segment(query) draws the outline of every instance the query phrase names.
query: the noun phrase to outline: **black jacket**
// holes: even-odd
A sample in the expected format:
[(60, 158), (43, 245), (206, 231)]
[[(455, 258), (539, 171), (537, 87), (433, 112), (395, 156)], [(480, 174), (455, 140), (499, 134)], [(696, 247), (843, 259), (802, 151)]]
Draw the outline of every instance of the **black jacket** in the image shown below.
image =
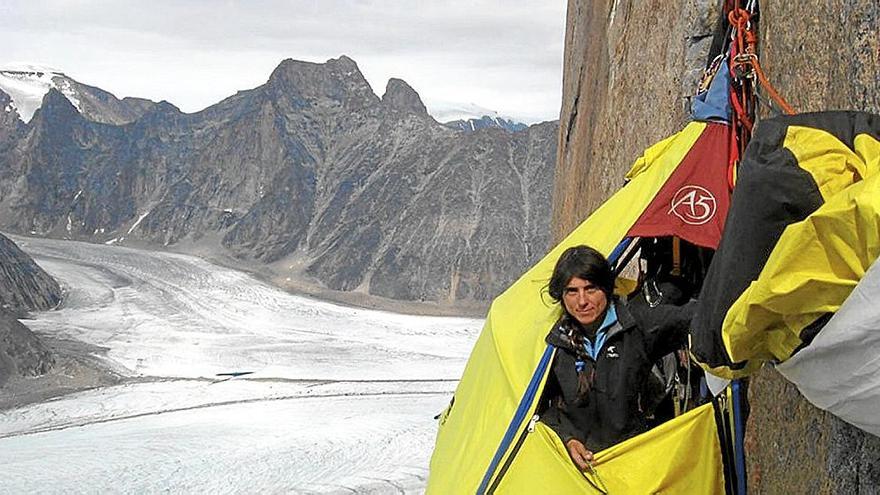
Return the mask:
[(590, 451), (599, 451), (647, 429), (645, 417), (641, 410), (640, 396), (654, 362), (669, 353), (684, 346), (687, 340), (688, 327), (694, 310), (694, 301), (684, 306), (662, 305), (652, 308), (627, 305), (614, 298), (618, 321), (606, 329), (606, 340), (595, 361), (587, 356), (585, 364), (594, 370), (592, 387), (582, 402), (577, 395), (578, 378), (576, 368), (577, 352), (568, 335), (573, 322), (566, 314), (556, 323), (546, 338), (547, 343), (558, 348), (543, 398), (541, 421), (554, 430), (564, 442), (572, 438), (582, 441)]

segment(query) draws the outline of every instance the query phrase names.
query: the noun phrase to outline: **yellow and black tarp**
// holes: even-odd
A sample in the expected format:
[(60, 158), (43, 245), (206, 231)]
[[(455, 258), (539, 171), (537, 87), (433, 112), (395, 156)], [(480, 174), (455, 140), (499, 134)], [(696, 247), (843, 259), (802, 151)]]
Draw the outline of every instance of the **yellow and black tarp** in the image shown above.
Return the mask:
[(815, 323), (823, 323), (839, 309), (880, 253), (880, 174), (876, 174), (836, 194), (810, 216), (786, 229), (767, 261), (759, 277), (737, 298), (725, 318), (723, 339), (732, 359), (736, 361), (785, 361), (799, 348), (808, 343), (820, 329)]
[(826, 112), (774, 118), (761, 123), (754, 135), (739, 169), (737, 187), (733, 195), (726, 228), (703, 286), (698, 309), (692, 325), (692, 353), (712, 373), (729, 378), (746, 375), (767, 360), (783, 361), (809, 342), (844, 301), (877, 256), (880, 244), (876, 175), (880, 168), (880, 116), (857, 112)]
[[(465, 369), (451, 405), (442, 415), (430, 468), (427, 491), (434, 494), (486, 493), (534, 414), (552, 356), (552, 349), (545, 344), (544, 338), (560, 314), (560, 307), (550, 301), (545, 289), (557, 259), (564, 250), (574, 245), (588, 244), (608, 256), (622, 240), (663, 188), (675, 190), (686, 184), (667, 184), (696, 143), (713, 124), (692, 122), (677, 134), (648, 149), (637, 162), (629, 182), (598, 209), (573, 232), (494, 301)], [(571, 475), (571, 461), (547, 449), (551, 457), (539, 456), (532, 468), (524, 462), (517, 471), (519, 476), (546, 479)], [(670, 470), (667, 475), (678, 478), (690, 475), (685, 470)], [(606, 469), (609, 478), (616, 478), (615, 469)], [(637, 463), (646, 465), (658, 461), (646, 459)], [(697, 492), (712, 493), (713, 486)], [(676, 454), (671, 451), (665, 451), (663, 458)], [(589, 485), (584, 478), (582, 486), (586, 490)], [(539, 427), (539, 432), (546, 436), (548, 432)], [(518, 493), (536, 493), (524, 489)], [(698, 480), (706, 478), (700, 474)]]

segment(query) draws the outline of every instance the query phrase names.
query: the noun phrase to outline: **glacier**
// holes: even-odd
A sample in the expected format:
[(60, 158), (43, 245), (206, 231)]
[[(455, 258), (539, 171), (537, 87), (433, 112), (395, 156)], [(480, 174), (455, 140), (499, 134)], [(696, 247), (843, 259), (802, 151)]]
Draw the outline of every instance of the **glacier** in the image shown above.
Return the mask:
[[(67, 298), (58, 310), (36, 314), (25, 323), (36, 332), (84, 342), (107, 350), (99, 356), (107, 367), (127, 377), (121, 384), (84, 391), (0, 412), (0, 462), (6, 475), (0, 478), (1, 493), (64, 493), (74, 491), (113, 493), (193, 492), (416, 493), (423, 491), (436, 428), (434, 417), (448, 404), (483, 321), (478, 319), (405, 315), (345, 306), (286, 293), (243, 272), (217, 266), (191, 256), (77, 242), (15, 237), (15, 241), (63, 285)], [(253, 373), (229, 379), (216, 374), (245, 371)]]

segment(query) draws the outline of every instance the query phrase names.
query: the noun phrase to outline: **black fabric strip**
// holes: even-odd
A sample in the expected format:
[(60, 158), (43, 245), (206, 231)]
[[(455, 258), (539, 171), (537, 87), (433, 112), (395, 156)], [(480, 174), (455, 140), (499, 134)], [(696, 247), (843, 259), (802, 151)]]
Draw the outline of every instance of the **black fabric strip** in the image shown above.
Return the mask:
[(854, 148), (854, 138), (860, 134), (869, 134), (880, 141), (880, 115), (855, 111), (834, 111), (832, 112), (819, 112), (805, 113), (788, 116), (781, 116), (770, 120), (789, 125), (809, 127), (822, 130), (833, 135), (848, 147)]
[(725, 495), (736, 495), (736, 475), (733, 460), (733, 442), (729, 435), (729, 416), (725, 414), (720, 405), (718, 399), (713, 398), (712, 403), (715, 416), (716, 430), (719, 440), (722, 457), (725, 491)]
[(802, 342), (792, 353), (793, 356), (803, 349), (810, 345), (814, 339), (829, 321), (834, 314), (829, 312), (822, 315), (815, 320), (801, 331), (800, 338)]
[(518, 452), (525, 440), (529, 432), (528, 424), (517, 440), (513, 448), (487, 491), (487, 495), (492, 495), (500, 483), (507, 470), (508, 470)]
[[(715, 27), (713, 35), (712, 43), (709, 50), (705, 68), (708, 69), (715, 58), (720, 54), (727, 51), (728, 47), (728, 42), (730, 38), (730, 28), (728, 19), (726, 15), (719, 15)], [(719, 8), (719, 12), (723, 12), (723, 8), (724, 0), (717, 0), (722, 4)]]

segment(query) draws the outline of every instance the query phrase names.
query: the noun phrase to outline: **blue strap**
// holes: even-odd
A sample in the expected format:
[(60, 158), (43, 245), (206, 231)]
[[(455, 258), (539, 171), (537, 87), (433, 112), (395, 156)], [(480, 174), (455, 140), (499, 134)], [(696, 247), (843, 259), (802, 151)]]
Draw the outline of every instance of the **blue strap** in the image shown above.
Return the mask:
[(551, 345), (547, 345), (543, 354), (523, 396), (512, 420), (509, 425), (504, 437), (486, 471), (480, 485), (477, 490), (476, 494), (481, 495), (485, 493), (488, 487), (489, 483), (503, 456), (510, 446), (519, 427), (523, 422), (531, 406), (534, 402), (542, 380), (548, 368), (554, 353), (554, 347)]
[(634, 239), (630, 237), (625, 237), (627, 238), (622, 239), (618, 245), (614, 249), (608, 257), (609, 263), (616, 269), (615, 265), (618, 261), (620, 257)]
[(596, 339), (596, 343), (595, 348), (589, 339), (585, 337), (583, 346), (587, 354), (595, 361), (598, 359), (598, 354), (603, 346), (606, 339), (606, 334), (604, 329), (597, 334)]

